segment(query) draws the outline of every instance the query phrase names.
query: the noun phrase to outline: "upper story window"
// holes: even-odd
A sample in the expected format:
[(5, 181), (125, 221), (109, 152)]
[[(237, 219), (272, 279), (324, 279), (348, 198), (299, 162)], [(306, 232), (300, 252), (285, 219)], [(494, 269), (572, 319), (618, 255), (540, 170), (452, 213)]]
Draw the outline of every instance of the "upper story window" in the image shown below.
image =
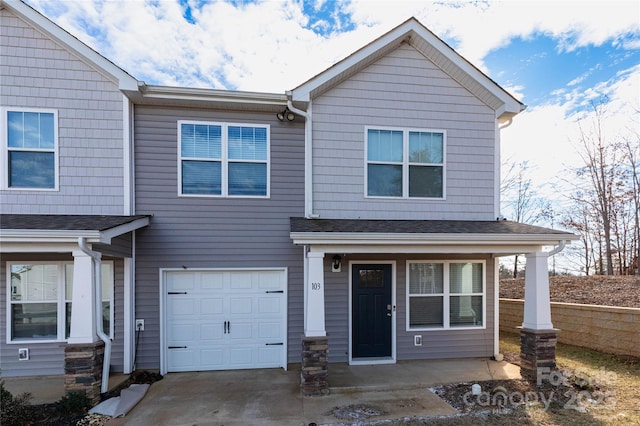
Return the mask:
[(443, 199), (445, 195), (445, 161), (446, 135), (444, 130), (406, 130), (367, 128), (366, 133), (366, 195), (372, 197), (427, 198)]
[(269, 174), (270, 130), (268, 125), (231, 124), (227, 123), (180, 121), (178, 125), (179, 151), (179, 195), (246, 197), (269, 197)]
[[(9, 294), (7, 298), (8, 303), (7, 342), (63, 341), (69, 337), (71, 326), (73, 282), (73, 263), (65, 262), (8, 262), (7, 267), (10, 285), (7, 289)], [(114, 330), (113, 311), (114, 277), (113, 262), (102, 261), (102, 307), (103, 331), (112, 338)]]
[(17, 109), (3, 109), (3, 120), (6, 124), (4, 134), (4, 140), (2, 154), (3, 173), (2, 180), (2, 188), (21, 189), (36, 189), (40, 190), (57, 189), (58, 183), (57, 162), (58, 131), (56, 111)]
[(464, 328), (483, 328), (485, 323), (486, 300), (485, 295), (485, 263), (481, 261), (408, 261), (407, 266), (407, 330), (418, 330)]

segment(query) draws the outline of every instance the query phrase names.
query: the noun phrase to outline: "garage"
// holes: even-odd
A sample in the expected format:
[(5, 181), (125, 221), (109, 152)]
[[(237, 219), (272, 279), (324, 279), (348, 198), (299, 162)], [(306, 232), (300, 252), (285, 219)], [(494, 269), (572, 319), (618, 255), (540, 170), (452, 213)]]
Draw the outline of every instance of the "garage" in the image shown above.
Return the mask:
[(164, 313), (163, 364), (165, 372), (176, 372), (286, 367), (286, 269), (281, 269), (255, 270), (163, 270), (163, 297)]

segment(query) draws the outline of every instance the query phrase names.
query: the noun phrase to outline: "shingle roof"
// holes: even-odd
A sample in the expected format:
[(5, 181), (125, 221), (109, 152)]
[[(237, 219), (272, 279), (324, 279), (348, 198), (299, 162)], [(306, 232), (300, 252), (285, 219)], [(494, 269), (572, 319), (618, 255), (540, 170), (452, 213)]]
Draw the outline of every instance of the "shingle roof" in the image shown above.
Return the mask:
[(574, 236), (568, 232), (503, 220), (497, 221), (467, 221), (445, 220), (371, 220), (349, 219), (308, 219), (300, 217), (291, 217), (290, 222), (292, 233), (346, 233), (401, 234), (494, 234), (517, 235), (547, 235)]
[(17, 214), (0, 214), (0, 229), (5, 230), (18, 230), (22, 229), (35, 230), (87, 230), (104, 231), (144, 218), (149, 217), (144, 215), (131, 216), (103, 215), (39, 215)]

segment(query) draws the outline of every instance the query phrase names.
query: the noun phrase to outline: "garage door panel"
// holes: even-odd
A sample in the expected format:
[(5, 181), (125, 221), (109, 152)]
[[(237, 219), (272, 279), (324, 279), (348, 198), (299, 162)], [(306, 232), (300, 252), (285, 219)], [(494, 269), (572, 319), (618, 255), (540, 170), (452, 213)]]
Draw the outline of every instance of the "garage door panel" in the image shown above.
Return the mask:
[(169, 295), (167, 305), (168, 303), (168, 312), (175, 318), (182, 317), (191, 317), (195, 313), (199, 312), (197, 300), (192, 298), (178, 297), (174, 295)]
[(190, 371), (196, 367), (198, 363), (195, 362), (195, 353), (193, 350), (183, 349), (169, 349), (168, 360), (168, 366), (170, 371)]
[(282, 297), (268, 297), (258, 297), (258, 308), (257, 312), (260, 314), (282, 314)]
[(230, 365), (234, 368), (247, 368), (254, 365), (253, 353), (254, 351), (252, 347), (235, 347), (230, 349)]
[(229, 300), (229, 311), (231, 315), (240, 314), (245, 315), (253, 313), (253, 297), (231, 297)]
[(277, 339), (282, 337), (282, 331), (281, 333), (282, 328), (279, 322), (265, 322), (258, 324), (257, 339)]
[(169, 326), (168, 331), (168, 337), (170, 342), (174, 345), (180, 342), (182, 343), (186, 341), (193, 341), (198, 337), (195, 328), (196, 326), (193, 324), (178, 324), (174, 323)]
[(207, 369), (223, 367), (225, 364), (225, 351), (222, 349), (207, 349), (201, 351), (201, 355), (200, 370)]
[(253, 272), (231, 272), (229, 276), (230, 290), (250, 290), (254, 288), (253, 281)]
[(200, 326), (200, 338), (203, 343), (217, 343), (223, 339), (224, 326), (221, 322), (220, 324), (215, 323), (213, 324), (204, 324)]
[(200, 288), (203, 290), (222, 290), (224, 286), (224, 278), (223, 274), (214, 274), (208, 273), (202, 272), (204, 273), (200, 273)]
[(281, 277), (281, 273), (277, 271), (268, 271), (270, 272), (265, 272), (259, 275), (258, 280), (259, 280), (258, 287), (259, 289), (270, 290), (283, 290), (283, 283)]
[(282, 349), (278, 346), (266, 346), (258, 348), (258, 362), (263, 365), (277, 363), (281, 354)]
[(231, 322), (230, 329), (229, 338), (236, 341), (246, 339), (253, 339), (252, 327), (253, 328), (251, 323), (247, 323)]
[(171, 274), (168, 280), (167, 287), (168, 291), (180, 291), (191, 290), (195, 288), (196, 276), (195, 274)]
[(224, 298), (206, 298), (200, 299), (200, 313), (203, 315), (222, 315), (224, 312)]
[(282, 367), (285, 359), (286, 302), (285, 298), (286, 276), (283, 270), (268, 271), (260, 270), (245, 271), (214, 270), (210, 271), (167, 271), (166, 301), (167, 365), (169, 371), (195, 371)]

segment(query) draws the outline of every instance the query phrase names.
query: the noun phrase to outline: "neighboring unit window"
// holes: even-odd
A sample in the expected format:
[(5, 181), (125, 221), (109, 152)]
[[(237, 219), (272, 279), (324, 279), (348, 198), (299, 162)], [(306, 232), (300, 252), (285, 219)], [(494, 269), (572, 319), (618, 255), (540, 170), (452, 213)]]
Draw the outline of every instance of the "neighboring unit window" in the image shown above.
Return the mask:
[[(8, 269), (10, 274), (9, 303), (9, 315), (8, 334), (12, 342), (31, 341), (63, 340), (69, 337), (71, 322), (71, 302), (73, 287), (73, 264), (66, 262), (54, 262), (50, 263), (8, 263)], [(114, 283), (112, 262), (102, 262), (102, 290), (103, 324), (105, 333), (113, 337), (113, 287)]]
[(478, 327), (484, 326), (485, 297), (484, 262), (467, 262), (445, 261), (443, 262), (408, 262), (408, 283), (407, 287), (408, 297), (408, 330), (439, 328)]
[(36, 189), (55, 189), (57, 177), (56, 153), (57, 133), (57, 112), (43, 112), (6, 110), (6, 162), (7, 166), (5, 171), (6, 187), (11, 188)]
[(224, 123), (209, 123), (179, 122), (180, 180), (180, 195), (187, 195), (261, 197), (269, 196), (269, 126), (235, 125)]
[(376, 129), (367, 129), (367, 195), (379, 197), (444, 198), (444, 163), (445, 135), (444, 131), (397, 130)]

